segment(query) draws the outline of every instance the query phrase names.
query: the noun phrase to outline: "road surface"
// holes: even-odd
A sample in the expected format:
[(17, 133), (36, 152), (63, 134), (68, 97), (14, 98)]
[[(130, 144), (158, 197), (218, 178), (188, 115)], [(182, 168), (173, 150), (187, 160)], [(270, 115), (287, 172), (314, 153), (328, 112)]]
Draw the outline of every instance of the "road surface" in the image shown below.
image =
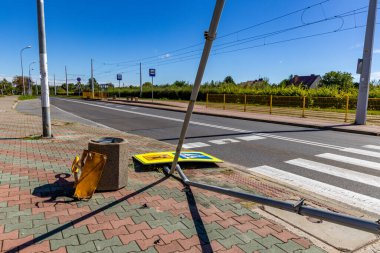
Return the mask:
[[(362, 209), (374, 213), (380, 213), (380, 137), (316, 129), (219, 117), (193, 114), (184, 147), (194, 150), (203, 151), (229, 162), (243, 166), (253, 173), (258, 173), (305, 190), (317, 193), (321, 195)], [(56, 98), (52, 98), (51, 102), (56, 107), (84, 118), (125, 132), (140, 135), (175, 144), (177, 143), (185, 113), (139, 107), (98, 102)]]

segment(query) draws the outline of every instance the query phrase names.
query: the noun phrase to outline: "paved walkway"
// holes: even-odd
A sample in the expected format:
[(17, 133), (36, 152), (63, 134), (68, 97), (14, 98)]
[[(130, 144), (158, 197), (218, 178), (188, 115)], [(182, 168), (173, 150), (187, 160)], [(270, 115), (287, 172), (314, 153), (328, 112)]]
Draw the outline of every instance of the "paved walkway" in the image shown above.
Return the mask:
[[(267, 114), (250, 112), (246, 112), (235, 110), (224, 110), (216, 108), (207, 108), (202, 104), (197, 104), (194, 109), (194, 113), (227, 117), (260, 121), (267, 122), (284, 124), (317, 128), (321, 128), (339, 131), (380, 136), (380, 126), (370, 125), (356, 125), (348, 123), (334, 121), (326, 119), (316, 118), (307, 118)], [(162, 100), (157, 100), (152, 103), (150, 100), (141, 100), (138, 102), (133, 102), (122, 100), (113, 100), (109, 102), (132, 104), (136, 106), (140, 106), (164, 109), (178, 111), (186, 111), (187, 107), (187, 103), (183, 102), (168, 101)]]
[[(21, 114), (12, 109), (15, 97), (0, 98), (0, 251), (5, 252), (141, 252), (308, 252), (324, 252), (307, 238), (289, 231), (283, 226), (251, 210), (255, 205), (222, 195), (197, 189), (187, 192), (183, 190), (183, 185), (174, 178), (168, 178), (156, 170), (140, 170), (130, 162), (128, 187), (118, 191), (101, 193), (96, 193), (91, 200), (75, 202), (69, 197), (72, 189), (73, 179), (69, 170), (73, 157), (86, 148), (88, 139), (111, 135), (126, 138), (130, 144), (131, 154), (173, 149), (171, 145), (150, 139), (99, 127), (54, 121), (53, 126), (54, 139), (38, 139), (41, 132), (41, 119), (36, 116)], [(292, 193), (277, 187), (247, 176), (226, 166), (221, 168), (199, 169), (188, 170), (189, 177), (206, 182), (232, 187), (285, 199), (295, 197)]]

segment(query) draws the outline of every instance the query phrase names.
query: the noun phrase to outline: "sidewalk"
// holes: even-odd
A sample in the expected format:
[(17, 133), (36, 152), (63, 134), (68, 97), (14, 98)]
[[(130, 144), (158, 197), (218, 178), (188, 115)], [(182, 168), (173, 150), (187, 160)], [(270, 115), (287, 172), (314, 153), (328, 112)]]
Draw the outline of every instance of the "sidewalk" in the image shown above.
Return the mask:
[[(41, 119), (36, 116), (20, 114), (12, 108), (15, 97), (0, 98), (0, 251), (5, 252), (142, 252), (310, 252), (338, 252), (338, 251), (302, 231), (264, 215), (256, 204), (194, 188), (191, 192), (182, 192), (183, 185), (173, 178), (167, 178), (156, 170), (142, 171), (135, 168), (131, 161), (128, 186), (116, 192), (96, 193), (90, 201), (73, 202), (67, 195), (74, 183), (69, 171), (72, 159), (87, 147), (87, 140), (105, 136), (125, 137), (130, 144), (131, 155), (159, 150), (173, 150), (171, 145), (147, 138), (98, 127), (58, 121), (53, 122), (54, 139), (41, 139), (37, 137), (41, 132)], [(220, 168), (188, 169), (187, 173), (190, 178), (213, 184), (262, 194), (282, 199), (298, 199), (300, 195), (259, 178), (250, 177), (227, 164)]]
[[(326, 121), (326, 120), (315, 118), (306, 118), (286, 116), (265, 114), (232, 110), (225, 110), (214, 108), (208, 108), (204, 105), (195, 104), (194, 113), (198, 114), (227, 117), (241, 119), (251, 120), (264, 122), (298, 126), (324, 129), (337, 131), (371, 135), (380, 136), (380, 126), (366, 125), (357, 125), (341, 122)], [(152, 102), (148, 100), (141, 100), (138, 102), (133, 102), (122, 100), (110, 100), (111, 103), (123, 103), (138, 106), (168, 110), (186, 112), (188, 103), (184, 102), (180, 102), (160, 100), (156, 100)]]

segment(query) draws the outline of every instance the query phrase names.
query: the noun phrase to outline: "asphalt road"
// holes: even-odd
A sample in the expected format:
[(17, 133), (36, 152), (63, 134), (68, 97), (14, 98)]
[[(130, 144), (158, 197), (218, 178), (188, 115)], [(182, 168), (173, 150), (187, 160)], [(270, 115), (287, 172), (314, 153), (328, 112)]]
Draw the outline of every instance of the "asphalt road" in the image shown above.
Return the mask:
[[(314, 191), (320, 194), (374, 213), (380, 213), (380, 138), (372, 136), (276, 124), (194, 114), (190, 125), (185, 143), (188, 148), (209, 153), (226, 161), (243, 166), (255, 173), (259, 173), (310, 191)], [(182, 124), (184, 113), (147, 108), (87, 101), (52, 98), (50, 103), (61, 109), (86, 119), (123, 131), (175, 144), (177, 143)]]

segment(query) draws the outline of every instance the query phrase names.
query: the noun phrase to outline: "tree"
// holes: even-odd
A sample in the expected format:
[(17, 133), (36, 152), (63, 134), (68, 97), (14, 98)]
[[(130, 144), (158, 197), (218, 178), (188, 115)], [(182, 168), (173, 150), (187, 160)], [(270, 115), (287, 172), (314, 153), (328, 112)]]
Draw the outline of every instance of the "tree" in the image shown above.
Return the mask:
[(351, 73), (346, 72), (334, 71), (330, 71), (323, 76), (321, 82), (322, 86), (331, 87), (337, 87), (342, 90), (347, 91), (351, 88), (354, 87), (353, 82), (353, 78), (351, 74)]
[(173, 86), (178, 87), (184, 87), (190, 85), (185, 81), (178, 81), (178, 80), (174, 82), (173, 85)]
[(12, 83), (8, 82), (5, 78), (0, 82), (0, 95), (11, 95), (12, 93)]
[(232, 76), (226, 76), (223, 82), (225, 83), (234, 84), (235, 84), (234, 80), (233, 80)]
[(144, 88), (151, 87), (152, 85), (152, 83), (150, 82), (145, 82), (143, 85)]

